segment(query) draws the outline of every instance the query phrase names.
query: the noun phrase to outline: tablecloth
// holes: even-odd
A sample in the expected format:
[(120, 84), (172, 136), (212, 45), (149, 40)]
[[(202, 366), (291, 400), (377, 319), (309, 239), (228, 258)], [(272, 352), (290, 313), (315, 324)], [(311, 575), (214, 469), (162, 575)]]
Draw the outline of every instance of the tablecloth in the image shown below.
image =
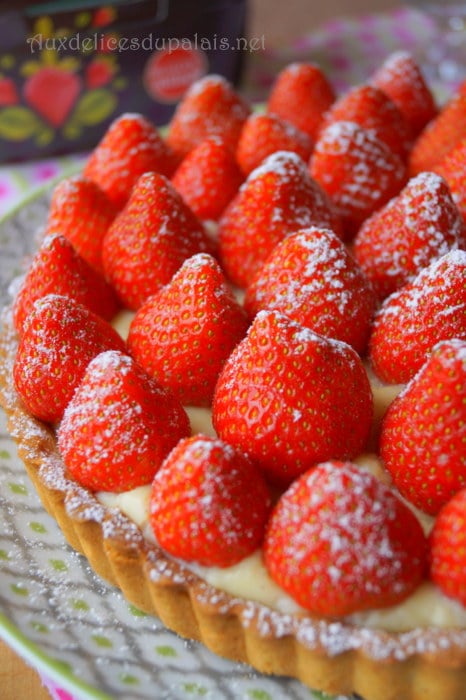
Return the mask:
[[(404, 7), (389, 13), (377, 14), (351, 19), (336, 19), (310, 34), (297, 37), (290, 45), (281, 47), (266, 46), (263, 52), (249, 55), (242, 90), (249, 99), (259, 102), (265, 98), (277, 72), (291, 61), (312, 61), (319, 64), (340, 93), (350, 86), (364, 81), (390, 52), (400, 49), (409, 50), (422, 65), (427, 79), (441, 101), (459, 82), (465, 79), (466, 53), (466, 11), (460, 16), (450, 16), (444, 6), (437, 14), (427, 14), (412, 7)], [(79, 153), (39, 161), (0, 166), (0, 215), (5, 215), (37, 189), (78, 168), (85, 161), (87, 154)], [(53, 700), (73, 700), (72, 696), (45, 677), (43, 681)]]

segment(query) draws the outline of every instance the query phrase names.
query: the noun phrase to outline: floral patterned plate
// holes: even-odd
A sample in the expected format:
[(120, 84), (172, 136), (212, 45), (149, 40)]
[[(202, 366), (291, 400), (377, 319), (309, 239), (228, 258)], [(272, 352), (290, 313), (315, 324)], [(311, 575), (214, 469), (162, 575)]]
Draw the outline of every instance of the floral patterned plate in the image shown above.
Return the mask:
[[(159, 620), (144, 614), (128, 604), (120, 593), (94, 575), (86, 560), (68, 547), (55, 521), (45, 512), (16, 453), (15, 445), (8, 436), (4, 413), (0, 413), (0, 635), (29, 662), (77, 698), (141, 700), (157, 699), (267, 700), (278, 697), (293, 700), (316, 700), (325, 696), (312, 692), (296, 681), (262, 676), (244, 665), (232, 663), (215, 656), (199, 644), (183, 640), (166, 629)], [(43, 193), (24, 204), (0, 224), (0, 306), (8, 301), (10, 284), (35, 246), (35, 233), (45, 221), (49, 194)]]

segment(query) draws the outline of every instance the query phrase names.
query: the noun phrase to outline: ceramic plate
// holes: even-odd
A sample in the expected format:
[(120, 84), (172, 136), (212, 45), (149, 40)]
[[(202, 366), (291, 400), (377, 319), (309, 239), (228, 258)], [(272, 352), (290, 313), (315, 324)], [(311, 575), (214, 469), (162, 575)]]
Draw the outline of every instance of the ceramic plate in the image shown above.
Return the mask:
[[(328, 696), (312, 692), (296, 681), (266, 677), (252, 671), (249, 667), (219, 659), (199, 644), (183, 640), (166, 629), (161, 622), (130, 606), (119, 592), (94, 575), (86, 560), (68, 547), (55, 521), (45, 512), (17, 455), (15, 445), (7, 435), (5, 417), (0, 409), (0, 635), (33, 665), (78, 698), (123, 698), (127, 700), (182, 699), (243, 700), (271, 700), (278, 697), (293, 700), (314, 700)], [(0, 224), (0, 306), (9, 300), (8, 287), (35, 247), (36, 233), (45, 220), (49, 195), (45, 193), (25, 203)]]

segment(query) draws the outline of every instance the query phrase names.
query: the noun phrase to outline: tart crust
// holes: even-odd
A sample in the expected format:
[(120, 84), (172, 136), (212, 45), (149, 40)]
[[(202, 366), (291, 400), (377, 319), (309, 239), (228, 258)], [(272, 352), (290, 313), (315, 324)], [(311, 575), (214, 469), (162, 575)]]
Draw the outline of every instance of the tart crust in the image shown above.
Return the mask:
[(0, 337), (0, 402), (7, 415), (10, 434), (17, 444), (19, 454), (46, 510), (54, 517), (71, 547), (85, 556), (96, 574), (120, 589), (129, 602), (146, 612), (157, 616), (169, 628), (183, 637), (199, 641), (215, 653), (232, 660), (246, 662), (262, 673), (294, 677), (311, 688), (334, 694), (350, 695), (355, 692), (367, 700), (463, 700), (466, 684), (466, 629), (420, 628), (398, 633), (357, 627), (340, 620), (327, 620), (306, 615), (283, 614), (257, 603), (234, 597), (213, 587), (187, 568), (169, 558), (158, 546), (147, 541), (136, 525), (120, 512), (100, 504), (93, 494), (76, 483), (67, 473), (59, 455), (53, 431), (28, 413), (14, 389), (12, 371), (17, 343), (10, 309), (5, 309)]

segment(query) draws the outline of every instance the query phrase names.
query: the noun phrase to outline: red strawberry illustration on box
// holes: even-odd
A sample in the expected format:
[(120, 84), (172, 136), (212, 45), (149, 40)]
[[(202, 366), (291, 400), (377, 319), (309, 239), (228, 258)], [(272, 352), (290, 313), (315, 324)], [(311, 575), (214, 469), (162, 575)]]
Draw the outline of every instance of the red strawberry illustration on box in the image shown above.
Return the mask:
[(17, 90), (15, 84), (13, 80), (9, 78), (0, 78), (0, 107), (4, 106), (17, 104), (19, 100)]
[[(0, 74), (0, 141), (6, 141), (8, 156), (10, 142), (30, 142), (21, 146), (19, 156), (24, 155), (26, 148), (38, 149), (62, 147), (63, 142), (77, 141), (88, 127), (94, 127), (104, 122), (114, 113), (119, 104), (118, 91), (124, 88), (124, 80), (113, 81), (119, 70), (118, 57), (95, 51), (91, 56), (84, 50), (66, 50), (66, 45), (57, 44), (57, 49), (52, 42), (64, 41), (64, 37), (72, 39), (78, 26), (72, 13), (70, 27), (55, 28), (53, 17), (46, 15), (38, 17), (34, 22), (32, 29), (31, 55), (25, 60), (14, 58), (3, 68), (11, 73)], [(79, 30), (107, 24), (116, 16), (116, 11), (108, 5), (96, 17), (97, 24), (92, 24), (93, 17), (90, 13), (79, 18)]]
[(87, 66), (85, 74), (86, 86), (90, 89), (98, 88), (106, 85), (110, 82), (115, 72), (115, 67), (111, 61), (107, 56), (97, 56)]
[(104, 6), (97, 9), (94, 14), (92, 21), (92, 25), (97, 27), (102, 27), (107, 25), (114, 21), (116, 17), (116, 12), (114, 8), (110, 6)]
[(25, 82), (23, 90), (24, 98), (44, 120), (54, 127), (59, 127), (65, 122), (73, 107), (81, 90), (81, 79), (74, 73), (56, 66), (43, 66)]

